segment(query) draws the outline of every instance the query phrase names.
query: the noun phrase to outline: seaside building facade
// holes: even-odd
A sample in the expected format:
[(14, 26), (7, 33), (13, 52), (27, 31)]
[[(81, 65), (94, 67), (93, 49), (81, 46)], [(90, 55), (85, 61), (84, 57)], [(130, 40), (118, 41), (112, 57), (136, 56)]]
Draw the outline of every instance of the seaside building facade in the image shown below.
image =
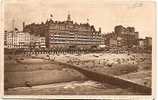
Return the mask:
[(12, 31), (10, 32), (6, 32), (5, 35), (6, 40), (5, 44), (6, 46), (4, 47), (9, 48), (28, 48), (30, 44), (30, 37), (31, 37), (29, 33), (25, 32), (26, 33), (17, 31)]
[[(115, 26), (114, 30), (115, 31), (107, 34), (104, 34), (103, 37), (105, 41), (104, 40), (105, 45), (110, 46), (125, 47), (131, 47), (135, 45), (138, 45), (138, 40), (139, 36), (138, 38), (139, 33), (137, 31), (136, 33), (134, 27), (128, 27), (126, 28), (120, 25), (116, 26)], [(112, 43), (115, 41), (115, 44)]]
[(48, 19), (45, 23), (37, 24), (33, 23), (28, 25), (25, 25), (24, 30), (24, 31), (29, 32), (33, 34), (39, 34), (45, 37), (46, 37), (46, 47), (49, 48), (66, 48), (71, 49), (82, 48), (80, 49), (89, 48), (97, 48), (100, 44), (104, 44), (103, 39), (101, 36), (101, 28), (99, 28), (99, 32), (98, 30), (97, 32), (94, 26), (89, 24), (90, 23), (81, 23), (79, 24), (72, 21), (71, 18), (70, 14), (69, 14), (66, 21), (53, 21), (51, 18), (48, 22)]
[(38, 47), (41, 48), (41, 47), (45, 47), (45, 37), (35, 36), (37, 35), (32, 35), (28, 32), (23, 32), (15, 30), (13, 31), (7, 32), (6, 31), (4, 36), (5, 40), (5, 44), (4, 42), (5, 48), (12, 49), (24, 48), (37, 47), (33, 45), (36, 45), (36, 41), (38, 43)]

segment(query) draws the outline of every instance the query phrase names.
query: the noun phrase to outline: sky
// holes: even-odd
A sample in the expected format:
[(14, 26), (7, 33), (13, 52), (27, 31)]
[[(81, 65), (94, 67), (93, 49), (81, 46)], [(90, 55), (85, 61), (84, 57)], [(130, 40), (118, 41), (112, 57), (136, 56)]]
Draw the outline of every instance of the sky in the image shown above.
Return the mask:
[(87, 19), (89, 19), (88, 23), (89, 22), (92, 26), (93, 24), (98, 31), (99, 26), (100, 27), (101, 27), (103, 33), (106, 33), (114, 31), (114, 27), (117, 25), (122, 25), (126, 27), (128, 26), (135, 27), (135, 30), (139, 32), (139, 36), (140, 38), (144, 38), (146, 36), (152, 36), (155, 32), (155, 27), (156, 23), (155, 19), (156, 14), (155, 7), (155, 2), (151, 2), (147, 1), (146, 2), (129, 0), (124, 1), (112, 0), (60, 0), (4, 0), (4, 11), (5, 21), (4, 19), (5, 26), (5, 30), (11, 30), (13, 26), (13, 19), (14, 21), (14, 26), (16, 27), (20, 30), (22, 30), (22, 22), (29, 24), (33, 22), (38, 23), (44, 22), (48, 19), (50, 19), (50, 14), (52, 14), (54, 20), (63, 21), (67, 19), (67, 15), (71, 13), (71, 18), (74, 22), (81, 23), (87, 23)]

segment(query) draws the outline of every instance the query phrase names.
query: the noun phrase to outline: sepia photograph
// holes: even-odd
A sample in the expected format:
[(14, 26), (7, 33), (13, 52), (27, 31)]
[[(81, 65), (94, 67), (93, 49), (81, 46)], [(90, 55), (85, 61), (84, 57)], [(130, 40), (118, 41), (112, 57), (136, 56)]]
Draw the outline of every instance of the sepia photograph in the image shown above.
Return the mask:
[[(9, 96), (22, 95), (27, 96), (32, 95), (36, 96), (41, 95), (73, 95), (71, 96), (80, 95), (90, 95), (95, 96), (99, 95), (103, 96), (110, 95), (125, 95), (130, 96), (135, 95), (152, 96), (153, 92), (153, 68), (155, 67), (153, 63), (153, 43), (156, 30), (156, 4), (152, 1), (136, 1), (128, 0), (130, 1), (90, 0), (65, 0), (3, 0), (4, 6), (4, 96)], [(101, 100), (100, 98), (95, 100)]]

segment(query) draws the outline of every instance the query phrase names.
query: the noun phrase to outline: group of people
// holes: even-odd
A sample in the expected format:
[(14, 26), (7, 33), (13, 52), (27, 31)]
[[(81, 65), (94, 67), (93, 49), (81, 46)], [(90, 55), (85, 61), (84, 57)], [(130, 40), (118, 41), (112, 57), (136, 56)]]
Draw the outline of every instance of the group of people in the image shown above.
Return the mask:
[(96, 56), (94, 59), (90, 60), (81, 60), (80, 57), (68, 57), (67, 60), (68, 58), (67, 63), (68, 63), (76, 65), (90, 65), (95, 66), (100, 65), (98, 66), (102, 65), (105, 66), (112, 67), (113, 64), (135, 64), (135, 65), (140, 63), (143, 62), (144, 62), (148, 59), (144, 57), (140, 57), (136, 55), (124, 55), (126, 56), (121, 56), (117, 57), (113, 56), (109, 56), (109, 58), (99, 58), (98, 56), (96, 60)]

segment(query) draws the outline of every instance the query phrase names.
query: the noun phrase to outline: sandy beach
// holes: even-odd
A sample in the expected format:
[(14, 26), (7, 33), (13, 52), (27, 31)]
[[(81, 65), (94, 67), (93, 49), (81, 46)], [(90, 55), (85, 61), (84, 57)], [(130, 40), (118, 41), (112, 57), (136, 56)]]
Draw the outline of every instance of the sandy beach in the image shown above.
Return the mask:
[[(7, 63), (5, 63), (5, 87), (6, 91), (5, 94), (47, 94), (84, 94), (137, 94), (129, 90), (119, 88), (119, 87), (108, 84), (104, 84), (102, 87), (100, 84), (98, 88), (97, 86), (99, 85), (96, 85), (88, 87), (90, 83), (95, 83), (95, 81), (91, 81), (89, 82), (88, 78), (83, 74), (73, 69), (68, 66), (64, 66), (57, 62), (60, 62), (70, 64), (88, 70), (98, 72), (103, 74), (107, 74), (119, 77), (120, 78), (127, 80), (149, 87), (151, 87), (151, 56), (147, 54), (133, 54), (129, 55), (125, 54), (110, 54), (96, 53), (92, 54), (85, 54), (77, 55), (79, 54), (74, 55), (68, 54), (50, 55), (50, 60), (47, 59), (49, 58), (45, 55), (40, 55), (29, 57), (21, 56), (15, 57), (20, 59), (11, 58), (13, 59), (8, 61), (8, 57), (5, 57)], [(83, 85), (82, 87), (77, 85), (76, 87), (76, 84), (80, 84), (80, 85), (84, 84), (85, 83), (88, 85)], [(77, 88), (78, 91), (74, 92)], [(62, 85), (60, 84), (66, 84), (64, 85), (60, 86)], [(16, 77), (16, 81), (14, 80)], [(94, 92), (91, 91), (93, 90)]]

